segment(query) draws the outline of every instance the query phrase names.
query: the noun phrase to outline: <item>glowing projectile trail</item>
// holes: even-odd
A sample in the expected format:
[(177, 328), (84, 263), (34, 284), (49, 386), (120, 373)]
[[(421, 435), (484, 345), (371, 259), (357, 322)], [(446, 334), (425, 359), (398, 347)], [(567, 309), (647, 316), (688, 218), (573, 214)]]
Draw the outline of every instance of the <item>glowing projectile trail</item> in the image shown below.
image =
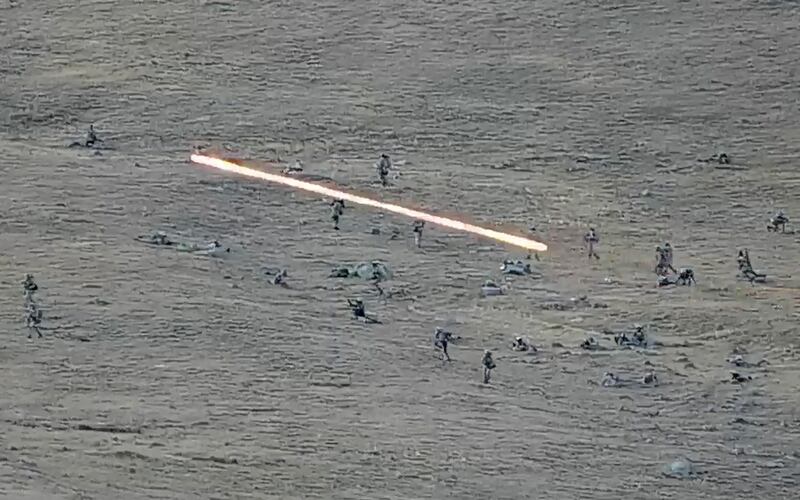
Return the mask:
[(336, 199), (342, 199), (353, 203), (372, 207), (428, 222), (448, 228), (471, 233), (496, 240), (533, 251), (547, 251), (547, 246), (541, 242), (497, 231), (399, 206), (382, 202), (285, 176), (263, 172), (220, 159), (201, 155), (194, 154), (190, 157), (192, 162), (250, 177), (256, 178), (319, 194)]

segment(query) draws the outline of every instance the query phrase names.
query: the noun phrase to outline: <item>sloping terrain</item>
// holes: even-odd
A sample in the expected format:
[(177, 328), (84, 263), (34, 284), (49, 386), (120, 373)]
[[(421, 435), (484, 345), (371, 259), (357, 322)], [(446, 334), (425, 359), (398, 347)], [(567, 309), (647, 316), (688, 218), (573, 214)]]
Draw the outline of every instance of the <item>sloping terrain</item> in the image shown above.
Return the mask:
[[(0, 10), (0, 209), (1, 308), (0, 497), (10, 499), (383, 498), (713, 499), (796, 498), (800, 474), (799, 358), (800, 234), (768, 234), (766, 219), (780, 207), (800, 225), (798, 95), (800, 12), (796, 3), (761, 0), (715, 2), (439, 1), (73, 1), (4, 2)], [(188, 164), (194, 146), (213, 146), (253, 160), (303, 161), (308, 172), (330, 177), (348, 189), (486, 224), (527, 230), (551, 247), (534, 265), (543, 278), (515, 277), (505, 297), (479, 298), (483, 280), (499, 280), (502, 260), (526, 255), (496, 243), (428, 227), (422, 249), (414, 249), (410, 220), (348, 206), (338, 233), (332, 229), (327, 200)], [(326, 278), (333, 265), (383, 259), (396, 271), (384, 304), (369, 283)], [(667, 240), (675, 247), (676, 265), (694, 268), (698, 286), (655, 289), (654, 248)], [(189, 243), (219, 239), (232, 252), (212, 259), (144, 245), (133, 238), (160, 230)], [(21, 278), (34, 272), (45, 314), (43, 339), (26, 340)], [(662, 345), (648, 350), (617, 348), (603, 329), (628, 329), (638, 322)], [(757, 287), (736, 280), (736, 250), (744, 246), (771, 280)], [(464, 338), (451, 347), (452, 364), (437, 360), (431, 344), (434, 326), (446, 326)], [(372, 164), (383, 151), (391, 154), (401, 174), (388, 189), (380, 188)], [(360, 296), (384, 324), (370, 326), (350, 320), (345, 299)], [(698, 474), (688, 480), (665, 477), (663, 467), (683, 455), (695, 463)], [(600, 261), (587, 261), (581, 237), (591, 225), (600, 232)], [(104, 142), (98, 151), (65, 147), (82, 137), (91, 122)], [(498, 365), (490, 385), (480, 383), (482, 350), (493, 349)], [(510, 351), (512, 337), (525, 334), (541, 349), (535, 356)], [(263, 268), (287, 267), (289, 288), (272, 286)], [(631, 382), (619, 388), (598, 385), (607, 370)], [(735, 368), (725, 361), (735, 350), (758, 367)], [(608, 350), (584, 351), (578, 345), (591, 334)], [(582, 296), (607, 308), (571, 307), (571, 298)], [(731, 165), (699, 161), (722, 151), (731, 156)], [(652, 368), (660, 385), (646, 388), (637, 381)], [(731, 369), (755, 377), (742, 385), (729, 383)]]

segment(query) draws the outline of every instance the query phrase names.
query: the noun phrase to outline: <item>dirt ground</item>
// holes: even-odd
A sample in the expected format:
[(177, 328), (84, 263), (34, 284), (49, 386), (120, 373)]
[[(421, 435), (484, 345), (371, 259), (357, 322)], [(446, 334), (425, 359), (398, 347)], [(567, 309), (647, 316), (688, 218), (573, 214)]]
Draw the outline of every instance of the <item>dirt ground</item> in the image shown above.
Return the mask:
[[(419, 499), (768, 499), (796, 498), (800, 476), (799, 350), (800, 234), (768, 234), (766, 219), (781, 207), (800, 225), (798, 95), (800, 12), (797, 3), (764, 0), (599, 2), (581, 1), (134, 1), (1, 1), (0, 13), (1, 284), (0, 497), (11, 499)], [(190, 165), (191, 148), (208, 144), (254, 160), (304, 161), (308, 172), (332, 177), (340, 186), (434, 211), (525, 230), (551, 247), (532, 263), (543, 278), (516, 277), (506, 296), (481, 299), (477, 291), (485, 279), (503, 280), (500, 263), (525, 253), (486, 240), (429, 227), (422, 250), (414, 249), (410, 220), (348, 206), (339, 232), (333, 231), (326, 199)], [(386, 289), (396, 293), (383, 304), (368, 283), (326, 278), (334, 264), (383, 259), (396, 270)], [(695, 269), (698, 286), (655, 289), (654, 248), (666, 240), (674, 245), (676, 264)], [(192, 243), (218, 239), (232, 251), (217, 259), (137, 244), (133, 237), (159, 230)], [(37, 276), (45, 338), (27, 340), (20, 282), (27, 271)], [(646, 349), (619, 349), (602, 329), (628, 329), (639, 322), (662, 346)], [(770, 282), (755, 286), (736, 280), (736, 250), (749, 247), (755, 267), (769, 273)], [(452, 363), (439, 362), (430, 343), (434, 326), (447, 326), (464, 338), (451, 348)], [(385, 150), (403, 173), (388, 189), (379, 187), (372, 163)], [(360, 296), (384, 324), (369, 326), (350, 320), (345, 298)], [(695, 463), (697, 474), (687, 479), (666, 477), (663, 467), (683, 455)], [(591, 224), (601, 234), (600, 261), (587, 262), (581, 238)], [(90, 122), (105, 141), (99, 151), (65, 147), (83, 137)], [(480, 360), (483, 349), (493, 349), (498, 366), (490, 385), (481, 384)], [(528, 335), (541, 350), (532, 356), (509, 350), (513, 335)], [(287, 267), (290, 289), (271, 286), (264, 267)], [(608, 308), (549, 308), (581, 295)], [(620, 388), (597, 385), (607, 370), (632, 382)], [(758, 366), (738, 369), (725, 362), (736, 349)], [(577, 346), (591, 334), (609, 349), (590, 353)], [(730, 166), (697, 161), (722, 151), (732, 158)], [(637, 380), (652, 367), (660, 385), (645, 388)], [(754, 378), (743, 385), (729, 383), (732, 368)]]

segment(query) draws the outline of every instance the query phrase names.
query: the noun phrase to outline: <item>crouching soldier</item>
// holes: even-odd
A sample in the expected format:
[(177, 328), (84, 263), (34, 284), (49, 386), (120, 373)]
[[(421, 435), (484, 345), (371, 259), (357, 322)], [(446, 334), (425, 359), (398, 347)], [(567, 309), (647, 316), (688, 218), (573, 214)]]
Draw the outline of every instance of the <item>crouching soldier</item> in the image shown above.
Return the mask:
[(771, 217), (767, 226), (768, 231), (774, 232), (778, 232), (779, 228), (782, 233), (786, 232), (785, 231), (785, 225), (790, 220), (786, 216), (783, 210), (776, 213), (773, 217)]

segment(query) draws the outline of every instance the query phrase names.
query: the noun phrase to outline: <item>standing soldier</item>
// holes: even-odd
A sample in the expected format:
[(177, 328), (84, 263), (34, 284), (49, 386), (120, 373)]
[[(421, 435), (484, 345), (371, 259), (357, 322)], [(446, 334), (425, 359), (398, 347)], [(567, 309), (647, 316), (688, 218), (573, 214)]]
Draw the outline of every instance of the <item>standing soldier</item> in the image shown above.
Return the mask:
[(493, 360), (491, 352), (489, 350), (485, 350), (481, 361), (483, 368), (483, 380), (485, 384), (489, 383), (491, 375), (491, 370), (497, 366)]
[(382, 186), (388, 186), (388, 178), (389, 172), (392, 166), (392, 162), (389, 156), (390, 155), (383, 153), (380, 158), (375, 164)]
[(661, 276), (666, 275), (667, 268), (666, 261), (666, 257), (664, 249), (660, 245), (656, 247), (656, 261), (655, 272), (657, 276)]
[(667, 269), (674, 273), (677, 273), (677, 270), (673, 266), (673, 249), (670, 243), (666, 242), (663, 249), (664, 254), (665, 258), (665, 264)]
[(22, 283), (23, 288), (23, 292), (26, 302), (33, 300), (33, 294), (38, 290), (38, 286), (35, 282), (31, 273), (27, 273), (23, 282)]
[(344, 200), (340, 199), (335, 199), (331, 204), (331, 218), (334, 223), (334, 229), (339, 231), (339, 222), (344, 210), (345, 206)]
[(415, 241), (416, 248), (420, 248), (421, 244), (421, 240), (423, 231), (424, 230), (425, 222), (420, 220), (415, 220), (413, 226), (413, 230)]
[(43, 337), (39, 329), (42, 319), (42, 312), (31, 297), (26, 303), (26, 325), (29, 329), (29, 332), (27, 338), (31, 339), (31, 334), (30, 330), (32, 330), (36, 332), (39, 338)]
[(588, 233), (585, 234), (584, 239), (588, 249), (588, 256), (590, 260), (593, 256), (594, 257), (599, 260), (599, 256), (595, 250), (595, 245), (599, 243), (599, 238), (594, 228), (590, 228)]

